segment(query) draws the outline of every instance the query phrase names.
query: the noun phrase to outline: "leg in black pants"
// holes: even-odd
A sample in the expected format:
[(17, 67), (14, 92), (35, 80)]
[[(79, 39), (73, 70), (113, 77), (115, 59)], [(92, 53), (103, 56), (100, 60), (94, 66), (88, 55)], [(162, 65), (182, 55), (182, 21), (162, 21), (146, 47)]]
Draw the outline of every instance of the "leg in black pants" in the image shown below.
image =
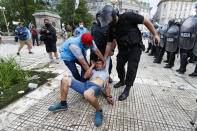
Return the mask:
[(190, 55), (191, 50), (180, 49), (180, 68), (177, 70), (175, 70), (181, 74), (184, 74), (186, 72), (186, 68), (188, 63), (188, 59)]
[(119, 97), (120, 102), (121, 101), (124, 100), (128, 97), (131, 86), (133, 86), (133, 84), (135, 80), (137, 72), (140, 59), (141, 55), (141, 49), (140, 51), (139, 47), (136, 47), (134, 48), (129, 49), (126, 53), (119, 53), (117, 57), (117, 68), (118, 76), (120, 80), (121, 81), (119, 82), (124, 81), (125, 75), (125, 70), (124, 65), (125, 67), (126, 62), (128, 62), (126, 78), (125, 82), (126, 86), (126, 87), (123, 92)]
[(156, 59), (155, 59), (154, 63), (156, 63), (160, 64), (163, 58), (163, 56), (165, 52), (165, 48), (159, 47), (159, 51), (157, 52), (159, 52)]
[(175, 57), (176, 53), (174, 52), (170, 52), (169, 55), (169, 60), (168, 64), (163, 68), (172, 68), (174, 65)]
[(38, 46), (39, 46), (38, 37), (38, 35), (36, 35), (35, 38), (37, 45)]
[(32, 36), (32, 39), (33, 45), (34, 47), (36, 37), (34, 36)]
[(152, 45), (149, 41), (147, 51), (144, 53), (149, 53), (150, 49), (151, 51)]

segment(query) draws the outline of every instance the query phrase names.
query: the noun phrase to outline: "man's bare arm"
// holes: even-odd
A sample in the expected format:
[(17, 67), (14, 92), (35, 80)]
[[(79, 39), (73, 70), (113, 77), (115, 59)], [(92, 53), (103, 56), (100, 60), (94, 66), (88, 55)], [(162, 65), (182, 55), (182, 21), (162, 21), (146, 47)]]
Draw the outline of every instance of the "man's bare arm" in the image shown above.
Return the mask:
[(90, 78), (92, 75), (92, 71), (95, 66), (95, 63), (92, 63), (91, 67), (85, 72), (84, 77), (86, 79)]
[(106, 81), (106, 87), (105, 85), (106, 94), (107, 98), (106, 98), (108, 102), (112, 104), (113, 106), (114, 102), (113, 99), (109, 97), (110, 95), (109, 81), (109, 77)]
[(89, 68), (89, 66), (84, 58), (80, 58), (82, 59), (78, 59), (78, 60), (81, 64), (83, 68), (87, 71)]

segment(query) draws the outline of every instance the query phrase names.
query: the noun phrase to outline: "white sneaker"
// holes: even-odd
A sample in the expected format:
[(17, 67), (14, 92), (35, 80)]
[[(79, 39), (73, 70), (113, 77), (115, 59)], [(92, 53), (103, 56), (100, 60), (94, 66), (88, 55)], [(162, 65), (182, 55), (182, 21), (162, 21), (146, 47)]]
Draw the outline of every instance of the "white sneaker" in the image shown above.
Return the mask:
[(51, 59), (50, 58), (49, 63), (53, 63), (54, 61), (55, 60)]
[(59, 64), (59, 58), (56, 58), (55, 63), (58, 64)]

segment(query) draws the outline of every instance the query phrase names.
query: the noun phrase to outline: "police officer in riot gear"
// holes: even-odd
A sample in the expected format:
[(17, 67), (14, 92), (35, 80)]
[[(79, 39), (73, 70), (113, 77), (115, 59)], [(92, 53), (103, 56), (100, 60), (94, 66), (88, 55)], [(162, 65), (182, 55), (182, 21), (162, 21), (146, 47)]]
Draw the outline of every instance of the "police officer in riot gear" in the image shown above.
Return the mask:
[(165, 51), (166, 40), (165, 35), (167, 31), (167, 25), (162, 25), (160, 32), (160, 38), (159, 51), (158, 55), (155, 61), (153, 62), (156, 63), (160, 64), (163, 58)]
[(192, 16), (186, 19), (182, 24), (180, 28), (180, 36), (179, 40), (180, 56), (180, 68), (177, 70), (176, 71), (180, 74), (184, 74), (186, 71), (186, 67), (188, 63), (188, 58), (190, 57), (195, 44), (196, 39), (197, 23), (197, 15), (193, 16)]
[[(154, 45), (153, 43), (154, 51), (153, 55), (154, 53), (154, 62), (155, 62), (159, 53), (159, 45), (157, 45), (153, 40)], [(156, 22), (155, 21), (154, 26), (158, 35), (160, 35), (160, 25)]]
[[(103, 28), (101, 28), (100, 19), (101, 10), (99, 10), (96, 15), (96, 19), (97, 23), (93, 24), (92, 28), (91, 29), (91, 33), (95, 42), (97, 46), (97, 47), (104, 56), (106, 48), (107, 42), (107, 38), (108, 28), (107, 26)], [(91, 60), (97, 61), (100, 58), (92, 51), (91, 50), (90, 59)], [(110, 58), (109, 74), (111, 74), (112, 66), (112, 61)], [(109, 83), (111, 83), (114, 81), (111, 78), (110, 76)]]
[[(153, 35), (151, 32), (150, 37), (150, 41), (152, 45), (151, 48), (151, 52), (147, 55), (151, 56), (155, 56), (153, 57), (156, 58), (157, 51), (157, 47), (155, 43), (154, 42)], [(157, 23), (156, 22), (153, 24), (155, 29), (156, 29), (156, 32), (160, 31), (158, 29), (159, 27)]]
[(174, 25), (171, 26), (168, 30), (166, 34), (166, 46), (165, 48), (168, 53), (169, 51), (169, 59), (168, 64), (163, 68), (170, 68), (174, 66), (175, 57), (176, 53), (178, 50), (179, 31), (180, 19), (179, 21), (178, 19), (174, 21)]
[(149, 53), (149, 52), (151, 49), (153, 44), (151, 43), (153, 43), (152, 40), (153, 42), (152, 35), (149, 31), (148, 36), (148, 47), (146, 52), (144, 53)]
[[(116, 88), (126, 85), (126, 87), (123, 92), (119, 97), (119, 101), (125, 100), (129, 95), (129, 93), (131, 86), (133, 86), (134, 81), (137, 73), (138, 65), (140, 60), (142, 49), (144, 49), (144, 44), (143, 46), (142, 41), (141, 34), (138, 27), (136, 26), (139, 24), (143, 24), (150, 30), (153, 35), (155, 41), (160, 42), (160, 39), (155, 30), (153, 25), (149, 20), (138, 14), (131, 12), (124, 13), (119, 15), (112, 6), (108, 5), (107, 5), (103, 7), (101, 14), (101, 25), (102, 27), (109, 26), (109, 30), (108, 43), (106, 49), (105, 56), (109, 55), (110, 50), (113, 50), (113, 46), (112, 43), (113, 39), (117, 39), (118, 49), (119, 51), (117, 57), (117, 67), (116, 67), (120, 81), (116, 84), (113, 86)], [(128, 62), (127, 72), (126, 75), (126, 80), (125, 77), (125, 70), (124, 65)]]
[[(193, 55), (195, 56), (195, 60), (194, 61), (197, 62), (197, 40), (195, 41), (195, 44), (193, 49)], [(197, 63), (194, 72), (188, 75), (192, 77), (197, 77)], [(195, 4), (196, 15), (194, 16), (196, 21), (197, 20), (197, 3)], [(195, 31), (196, 33), (195, 33), (195, 37), (197, 35), (197, 23), (195, 23)], [(196, 38), (195, 38), (196, 39)]]

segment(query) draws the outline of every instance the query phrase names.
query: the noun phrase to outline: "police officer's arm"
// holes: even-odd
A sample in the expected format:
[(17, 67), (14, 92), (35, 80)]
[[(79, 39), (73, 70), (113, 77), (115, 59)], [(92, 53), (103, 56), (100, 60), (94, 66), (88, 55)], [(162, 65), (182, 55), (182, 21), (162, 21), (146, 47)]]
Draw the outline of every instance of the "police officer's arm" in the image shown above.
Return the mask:
[(82, 53), (81, 48), (74, 44), (70, 44), (70, 46), (69, 47), (72, 53), (75, 57), (81, 64), (83, 68), (87, 71), (89, 68), (89, 66), (84, 57)]
[(153, 34), (154, 40), (155, 41), (159, 44), (160, 43), (160, 39), (153, 25), (148, 19), (144, 18), (143, 24), (147, 27), (152, 34)]
[(110, 51), (111, 51), (112, 43), (113, 42), (107, 42), (106, 48), (104, 56), (105, 61), (109, 55)]

